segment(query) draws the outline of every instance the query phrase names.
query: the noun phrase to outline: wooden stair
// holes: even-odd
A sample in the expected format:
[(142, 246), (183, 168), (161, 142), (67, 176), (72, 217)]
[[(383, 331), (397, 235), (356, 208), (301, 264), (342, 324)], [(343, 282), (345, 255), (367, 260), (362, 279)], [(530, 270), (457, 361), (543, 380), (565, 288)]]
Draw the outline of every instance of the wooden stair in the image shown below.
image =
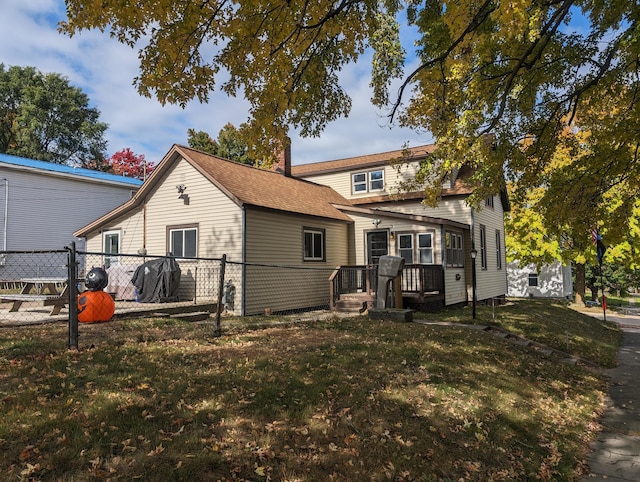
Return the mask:
[(374, 295), (363, 293), (349, 293), (345, 294), (341, 294), (339, 300), (336, 301), (335, 308), (337, 312), (363, 313), (368, 309), (372, 307), (374, 302)]

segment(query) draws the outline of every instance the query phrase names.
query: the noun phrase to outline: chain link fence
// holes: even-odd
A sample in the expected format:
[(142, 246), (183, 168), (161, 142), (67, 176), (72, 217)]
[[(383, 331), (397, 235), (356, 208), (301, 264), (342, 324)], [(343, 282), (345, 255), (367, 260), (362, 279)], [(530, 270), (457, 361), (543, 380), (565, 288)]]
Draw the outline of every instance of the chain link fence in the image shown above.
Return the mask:
[[(62, 250), (50, 251), (0, 251), (0, 326), (55, 321), (73, 320), (78, 294), (85, 292), (84, 279), (93, 267), (103, 268), (108, 273), (108, 284), (103, 290), (112, 296), (115, 306), (114, 317), (135, 316), (151, 316), (162, 313), (208, 312), (217, 315), (239, 315), (290, 314), (319, 309), (328, 309), (330, 305), (330, 276), (334, 269), (241, 263), (220, 258), (174, 259), (166, 256), (130, 255), (75, 251), (74, 245)], [(145, 276), (166, 259), (172, 259), (178, 269), (178, 274), (158, 273), (165, 281), (167, 276), (177, 281), (169, 297), (161, 290), (155, 295), (150, 287), (154, 282)]]

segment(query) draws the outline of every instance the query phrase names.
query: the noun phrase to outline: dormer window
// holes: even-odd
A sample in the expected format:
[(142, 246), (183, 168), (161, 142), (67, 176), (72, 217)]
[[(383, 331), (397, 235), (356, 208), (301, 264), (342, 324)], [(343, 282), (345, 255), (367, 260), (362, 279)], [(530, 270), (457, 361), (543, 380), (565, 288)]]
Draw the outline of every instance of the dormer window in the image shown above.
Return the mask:
[(384, 186), (384, 170), (375, 170), (372, 171), (356, 173), (352, 174), (352, 192), (356, 194), (383, 190)]

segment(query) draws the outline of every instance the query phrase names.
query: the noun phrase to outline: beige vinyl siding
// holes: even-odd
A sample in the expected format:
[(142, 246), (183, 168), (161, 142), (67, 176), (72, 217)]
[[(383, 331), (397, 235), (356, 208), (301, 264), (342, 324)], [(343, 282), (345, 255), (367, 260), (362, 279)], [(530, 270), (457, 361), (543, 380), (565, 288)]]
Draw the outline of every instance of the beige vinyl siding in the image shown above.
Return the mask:
[[(308, 176), (301, 176), (305, 179), (320, 184), (329, 186), (347, 199), (358, 199), (373, 196), (398, 193), (398, 182), (406, 181), (414, 178), (417, 165), (414, 164), (406, 166), (402, 166), (399, 172), (393, 167), (388, 165), (384, 165), (331, 173)], [(366, 173), (381, 170), (384, 172), (384, 189), (361, 193), (352, 193), (352, 175), (359, 173)]]
[(107, 227), (105, 227), (87, 237), (87, 251), (100, 253), (104, 251), (103, 240), (102, 234), (107, 231), (120, 231), (120, 252), (126, 254), (137, 254), (138, 250), (142, 248), (143, 244), (143, 220), (142, 209), (140, 208), (120, 218), (115, 220)]
[[(444, 269), (445, 289), (445, 306), (464, 303), (471, 299), (470, 295), (467, 299), (467, 285), (471, 287), (471, 275), (465, 275), (465, 268), (453, 268), (449, 267)], [(460, 274), (460, 279), (456, 279), (456, 275)], [(468, 261), (466, 266), (470, 266)]]
[(465, 197), (446, 197), (435, 207), (428, 206), (423, 204), (419, 200), (407, 202), (392, 202), (379, 206), (381, 209), (408, 214), (420, 215), (441, 218), (467, 224), (471, 224), (471, 208), (467, 205)]
[[(148, 195), (146, 209), (146, 249), (149, 256), (165, 256), (169, 248), (167, 234), (167, 226), (176, 227), (188, 225), (198, 225), (197, 257), (220, 259), (224, 253), (229, 261), (242, 262), (242, 209), (188, 163), (180, 160), (157, 188)], [(177, 259), (181, 269), (180, 299), (191, 299), (197, 295), (198, 299), (211, 299), (217, 297), (217, 282), (219, 274), (219, 263), (211, 261), (198, 262), (186, 259)], [(139, 207), (88, 237), (88, 250), (94, 252), (103, 252), (102, 233), (106, 231), (121, 230), (121, 253), (136, 254), (143, 247), (144, 219), (144, 207)], [(189, 204), (178, 198), (179, 194), (175, 186), (180, 184), (187, 186), (185, 193), (189, 195)], [(241, 280), (236, 280), (236, 300), (241, 299)], [(142, 258), (122, 258), (130, 263), (141, 264)]]
[[(245, 285), (246, 289), (245, 314), (261, 314), (267, 307), (274, 312), (279, 311), (329, 305), (329, 277), (337, 265), (348, 264), (348, 239), (349, 227), (347, 223), (305, 216), (286, 214), (266, 210), (247, 208), (246, 215), (246, 258), (247, 264)], [(311, 228), (324, 230), (326, 260), (318, 262), (304, 262), (303, 257), (303, 228)], [(277, 268), (258, 266), (254, 264), (297, 266), (303, 269)]]
[[(186, 161), (180, 160), (168, 174), (160, 186), (148, 196), (147, 209), (147, 253), (165, 255), (169, 248), (167, 236), (167, 227), (198, 224), (198, 233), (197, 256), (219, 258), (225, 253), (229, 260), (242, 261), (242, 209), (217, 188)], [(181, 184), (187, 187), (185, 193), (189, 196), (189, 205), (180, 199), (176, 186)]]

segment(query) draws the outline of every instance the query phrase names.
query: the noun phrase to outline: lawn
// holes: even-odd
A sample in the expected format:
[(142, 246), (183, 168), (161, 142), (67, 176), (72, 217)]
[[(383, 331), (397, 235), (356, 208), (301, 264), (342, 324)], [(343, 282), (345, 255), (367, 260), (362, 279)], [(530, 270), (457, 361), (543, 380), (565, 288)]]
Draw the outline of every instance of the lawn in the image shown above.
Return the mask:
[[(458, 324), (440, 325), (371, 321), (364, 317), (288, 323), (278, 318), (223, 321), (223, 337), (212, 337), (213, 323), (189, 323), (164, 319), (123, 320), (80, 327), (80, 351), (66, 350), (67, 326), (62, 324), (0, 329), (0, 452), (0, 470), (6, 480), (145, 480), (348, 481), (525, 480), (577, 480), (583, 471), (589, 442), (596, 438), (607, 382), (598, 370), (542, 356), (539, 351)], [(603, 339), (616, 340), (616, 331), (610, 326), (559, 305), (549, 313), (586, 324), (590, 329), (569, 345), (591, 361), (609, 360), (613, 355), (604, 355)], [(560, 322), (534, 313), (541, 305), (496, 307), (503, 324), (512, 317), (523, 332), (535, 325), (536, 334)], [(434, 321), (471, 322), (468, 308), (435, 314)], [(494, 316), (491, 308), (481, 307), (478, 319)], [(531, 325), (525, 322), (522, 312), (531, 314)]]

